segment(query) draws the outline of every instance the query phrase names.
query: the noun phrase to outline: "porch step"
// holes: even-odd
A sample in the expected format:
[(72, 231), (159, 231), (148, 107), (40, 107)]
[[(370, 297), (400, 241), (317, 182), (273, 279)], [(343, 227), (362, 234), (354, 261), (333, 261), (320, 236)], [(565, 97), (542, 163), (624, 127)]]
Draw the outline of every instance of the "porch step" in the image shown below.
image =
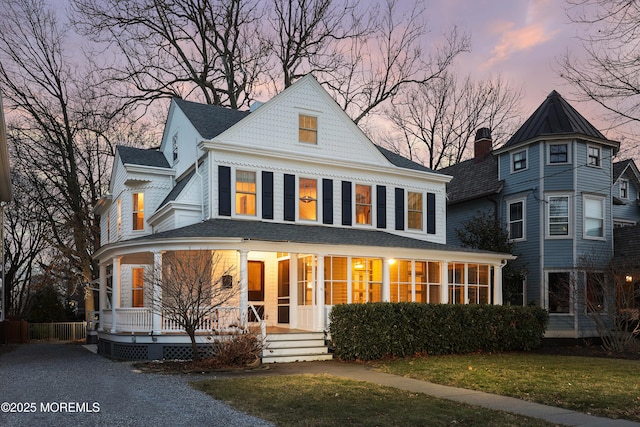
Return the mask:
[(332, 360), (332, 355), (328, 353), (328, 349), (325, 344), (324, 333), (320, 332), (298, 332), (294, 333), (281, 333), (267, 334), (267, 344), (262, 353), (262, 363), (282, 363), (302, 361)]

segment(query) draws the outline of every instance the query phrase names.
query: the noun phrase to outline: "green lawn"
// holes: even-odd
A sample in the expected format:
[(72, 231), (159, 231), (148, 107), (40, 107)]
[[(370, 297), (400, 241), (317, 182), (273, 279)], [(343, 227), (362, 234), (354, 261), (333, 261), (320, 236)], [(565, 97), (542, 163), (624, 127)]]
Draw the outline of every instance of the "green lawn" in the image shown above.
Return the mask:
[(363, 382), (323, 375), (293, 375), (211, 380), (194, 383), (194, 387), (230, 404), (237, 409), (270, 421), (279, 426), (428, 426), (483, 426), (490, 425), (494, 427), (517, 426), (553, 426), (544, 421), (471, 406)]
[(640, 422), (640, 361), (628, 360), (531, 354), (527, 353), (508, 353), (441, 356), (431, 356), (390, 361), (378, 364), (381, 371), (432, 382), (509, 396), (612, 418), (623, 418)]

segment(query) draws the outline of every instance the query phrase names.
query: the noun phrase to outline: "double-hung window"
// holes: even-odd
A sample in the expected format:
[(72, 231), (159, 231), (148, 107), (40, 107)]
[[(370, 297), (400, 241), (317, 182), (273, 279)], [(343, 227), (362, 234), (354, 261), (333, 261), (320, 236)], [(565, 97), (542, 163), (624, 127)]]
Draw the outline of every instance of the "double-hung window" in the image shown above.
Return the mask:
[(238, 170), (236, 173), (236, 195), (235, 199), (236, 205), (235, 209), (237, 214), (242, 215), (249, 215), (256, 216), (256, 173), (251, 171), (242, 171)]
[(144, 230), (144, 193), (133, 193), (133, 230)]
[(418, 230), (423, 230), (423, 194), (415, 192), (407, 192), (408, 226), (409, 229)]
[(549, 196), (547, 200), (548, 232), (548, 236), (570, 236), (570, 218), (569, 211), (570, 207), (569, 196)]
[(593, 146), (588, 146), (587, 151), (587, 163), (589, 166), (600, 167), (601, 165), (601, 151), (599, 147)]
[(525, 240), (525, 203), (524, 199), (509, 202), (508, 203), (508, 213), (509, 239), (514, 240)]
[(317, 117), (300, 114), (299, 117), (299, 141), (310, 144), (317, 144)]
[(604, 198), (593, 196), (584, 196), (584, 238), (604, 238)]
[(132, 307), (144, 307), (144, 268), (132, 268)]
[(625, 179), (621, 179), (620, 182), (620, 187), (619, 185), (620, 190), (619, 192), (620, 198), (627, 199), (629, 198), (629, 181)]
[(514, 172), (526, 169), (527, 167), (527, 150), (523, 150), (518, 152), (512, 153), (512, 171)]
[(356, 224), (361, 224), (372, 225), (372, 191), (371, 186), (365, 185), (356, 184), (355, 189)]

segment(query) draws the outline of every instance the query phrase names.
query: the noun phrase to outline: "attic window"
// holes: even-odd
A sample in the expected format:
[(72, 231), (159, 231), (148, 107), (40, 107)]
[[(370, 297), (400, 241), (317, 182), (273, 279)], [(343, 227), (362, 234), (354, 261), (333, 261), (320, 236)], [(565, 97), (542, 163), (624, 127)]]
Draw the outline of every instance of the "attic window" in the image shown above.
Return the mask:
[(172, 146), (173, 160), (174, 164), (178, 159), (178, 133), (176, 132), (173, 136), (172, 141)]
[(299, 116), (299, 141), (302, 142), (312, 144), (317, 144), (317, 117), (308, 116), (301, 114)]
[(625, 179), (621, 179), (620, 182), (620, 198), (627, 199), (629, 198), (629, 181)]

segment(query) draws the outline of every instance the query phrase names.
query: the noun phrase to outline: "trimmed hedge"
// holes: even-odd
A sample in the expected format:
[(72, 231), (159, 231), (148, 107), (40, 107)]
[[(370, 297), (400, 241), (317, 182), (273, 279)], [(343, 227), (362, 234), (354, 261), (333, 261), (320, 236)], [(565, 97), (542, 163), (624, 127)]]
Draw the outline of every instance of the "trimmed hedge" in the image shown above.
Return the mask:
[(334, 306), (330, 315), (330, 333), (335, 356), (347, 360), (373, 360), (388, 356), (403, 357), (421, 353), (436, 355), (469, 353), (479, 351), (495, 352), (515, 350), (529, 350), (539, 346), (543, 339), (548, 320), (548, 313), (540, 307), (530, 307), (487, 305), (464, 305), (409, 303), (369, 303), (365, 304), (343, 304)]

